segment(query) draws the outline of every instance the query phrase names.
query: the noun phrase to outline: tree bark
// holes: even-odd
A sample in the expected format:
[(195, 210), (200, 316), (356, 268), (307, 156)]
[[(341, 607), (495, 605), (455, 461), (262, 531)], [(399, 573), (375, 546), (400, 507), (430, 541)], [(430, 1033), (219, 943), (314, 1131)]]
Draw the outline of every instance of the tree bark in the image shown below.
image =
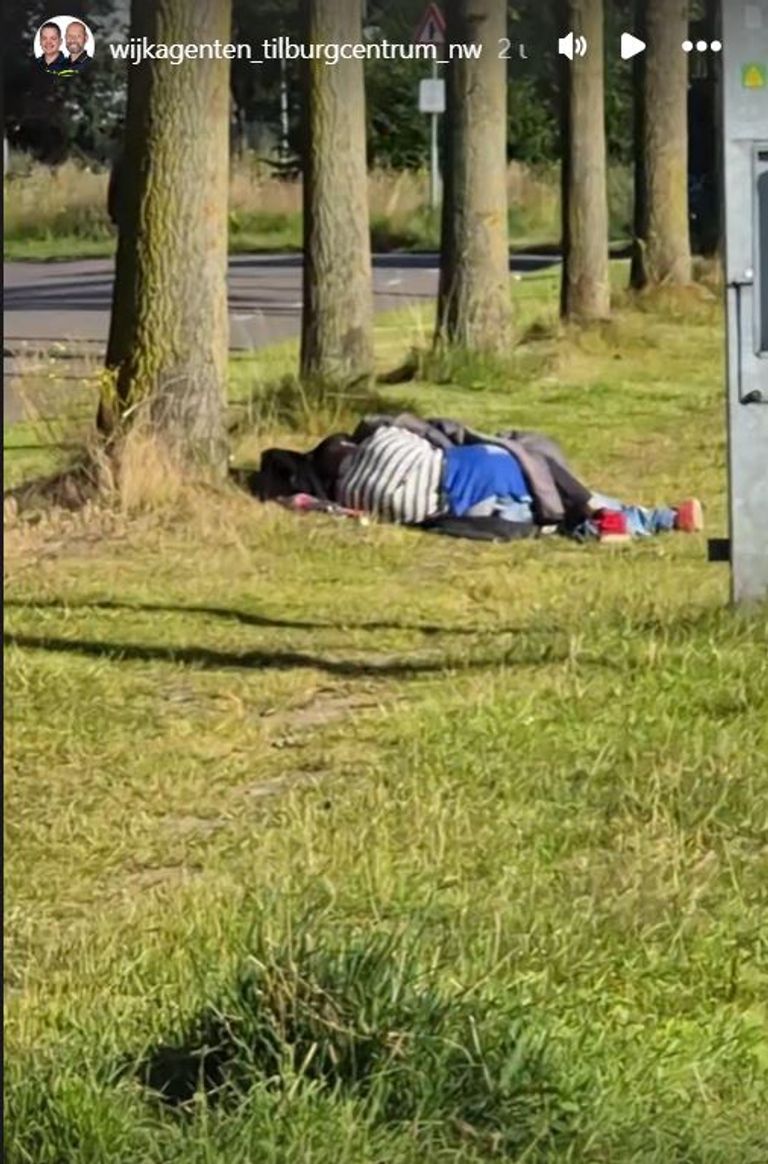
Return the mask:
[[(304, 61), (305, 103), (305, 142), (303, 164), (304, 256), (303, 302), (300, 365), (302, 376), (351, 382), (373, 374), (373, 313), (366, 149), (363, 61), (350, 59), (330, 65), (323, 60)], [(305, 44), (359, 43), (362, 39), (362, 0), (303, 0), (303, 36)]]
[(609, 250), (604, 95), (603, 0), (566, 0), (564, 7), (565, 27), (587, 40), (587, 55), (562, 60), (564, 77), (562, 199), (563, 264), (561, 290), (561, 313), (565, 318), (587, 321), (608, 318), (610, 311)]
[(500, 42), (506, 33), (506, 3), (502, 0), (448, 0), (446, 6), (448, 53), (452, 46), (480, 44), (483, 48), (479, 60), (454, 56), (447, 68), (444, 185), (439, 288), (435, 340), (480, 352), (503, 353), (511, 341), (511, 309), (509, 283), (507, 172), (506, 146), (507, 124), (507, 67)]
[(644, 10), (644, 34), (648, 47), (638, 60), (639, 87), (637, 91), (636, 144), (635, 235), (631, 273), (631, 286), (685, 285), (691, 281), (691, 255), (688, 212), (688, 57), (680, 47), (688, 32), (687, 0), (646, 0), (639, 8)]
[[(150, 428), (179, 458), (207, 462), (223, 470), (226, 463), (224, 416), (228, 360), (227, 261), (229, 118), (229, 60), (149, 60), (130, 66), (125, 139), (113, 200), (120, 230), (106, 366), (116, 373), (116, 402), (102, 407), (102, 423), (114, 418), (114, 404), (118, 413), (148, 421)], [(231, 12), (229, 0), (132, 0), (131, 34), (158, 43), (205, 43), (230, 40)]]

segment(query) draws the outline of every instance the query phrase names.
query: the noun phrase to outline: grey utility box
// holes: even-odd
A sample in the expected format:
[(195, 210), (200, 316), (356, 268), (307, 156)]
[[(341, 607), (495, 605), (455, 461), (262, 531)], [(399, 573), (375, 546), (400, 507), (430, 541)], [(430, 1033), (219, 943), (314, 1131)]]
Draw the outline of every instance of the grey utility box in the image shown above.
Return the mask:
[(736, 602), (768, 596), (768, 0), (722, 0), (722, 104), (725, 259), (727, 307), (727, 397), (730, 545), (733, 598)]

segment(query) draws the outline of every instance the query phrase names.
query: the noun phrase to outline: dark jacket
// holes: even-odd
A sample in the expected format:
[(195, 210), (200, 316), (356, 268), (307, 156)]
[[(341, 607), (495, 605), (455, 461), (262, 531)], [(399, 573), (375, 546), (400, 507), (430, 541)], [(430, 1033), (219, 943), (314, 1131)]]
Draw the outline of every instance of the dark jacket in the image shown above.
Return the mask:
[(38, 67), (43, 71), (49, 73), (58, 73), (68, 67), (68, 59), (62, 50), (60, 51), (56, 59), (48, 65), (43, 54), (38, 59)]
[(75, 60), (67, 56), (63, 71), (70, 75), (81, 72), (89, 65), (91, 59), (84, 50)]

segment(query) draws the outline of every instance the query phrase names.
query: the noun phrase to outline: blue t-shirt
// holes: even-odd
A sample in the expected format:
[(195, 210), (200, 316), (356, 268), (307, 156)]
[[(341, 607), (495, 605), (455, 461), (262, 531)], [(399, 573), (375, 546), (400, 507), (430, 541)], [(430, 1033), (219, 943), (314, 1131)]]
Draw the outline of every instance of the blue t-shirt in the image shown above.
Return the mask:
[(486, 444), (477, 444), (452, 447), (446, 451), (443, 484), (451, 511), (455, 516), (462, 516), (475, 505), (491, 497), (505, 498), (517, 501), (531, 501), (530, 493), (518, 460), (507, 450), (498, 446)]

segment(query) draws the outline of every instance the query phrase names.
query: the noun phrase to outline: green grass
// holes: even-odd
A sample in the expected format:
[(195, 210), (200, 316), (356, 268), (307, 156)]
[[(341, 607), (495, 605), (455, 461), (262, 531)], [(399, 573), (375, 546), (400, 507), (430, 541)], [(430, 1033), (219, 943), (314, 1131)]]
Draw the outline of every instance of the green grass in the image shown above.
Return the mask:
[[(82, 229), (65, 221), (41, 222), (6, 232), (4, 239), (4, 256), (7, 261), (60, 261), (85, 258), (112, 257), (116, 249), (116, 232), (105, 215)], [(229, 253), (263, 253), (300, 251), (302, 244), (302, 218), (300, 214), (244, 211), (231, 212), (229, 222)], [(375, 215), (371, 222), (371, 245), (375, 253), (399, 251), (406, 252), (431, 251), (439, 248), (439, 226), (434, 215), (423, 209), (415, 214), (405, 223), (400, 216)], [(524, 209), (510, 212), (510, 245), (515, 249), (557, 246), (555, 232), (545, 233)]]
[(3, 478), (4, 490), (34, 478), (66, 468), (79, 454), (92, 427), (98, 401), (96, 382), (78, 384), (73, 388), (71, 381), (58, 379), (54, 373), (42, 378), (36, 375), (13, 381), (13, 389), (20, 394), (23, 406), (34, 418), (3, 426)]
[[(113, 256), (117, 235), (107, 213), (107, 173), (68, 162), (54, 169), (38, 166), (25, 157), (14, 157), (5, 190), (4, 257), (8, 260), (61, 260)], [(253, 159), (234, 160), (230, 184), (229, 249), (233, 254), (300, 250), (302, 243), (301, 184), (266, 178)], [(372, 249), (378, 252), (436, 250), (439, 245), (439, 217), (426, 203), (428, 182), (425, 174), (379, 170), (368, 175)], [(512, 163), (508, 177), (510, 247), (515, 250), (551, 249), (560, 245), (559, 183), (556, 168), (533, 169)], [(622, 243), (631, 233), (632, 182), (630, 172), (624, 167), (611, 165), (608, 176), (611, 239)]]
[[(554, 541), (490, 547), (287, 512), (227, 493), (182, 495), (172, 510), (40, 519), (6, 531), (7, 802), (7, 1159), (11, 1163), (309, 1161), (315, 1164), (519, 1161), (762, 1164), (768, 1132), (768, 965), (765, 958), (768, 621), (765, 608), (729, 611), (725, 569), (707, 564), (704, 537), (678, 535), (616, 549)], [(552, 276), (514, 284), (524, 342), (504, 365), (421, 360), (423, 379), (391, 389), (422, 407), (486, 425), (535, 425), (561, 439), (592, 484), (646, 502), (700, 494), (713, 533), (725, 530), (719, 305), (705, 294), (620, 303), (613, 323), (578, 335), (558, 332)], [(295, 344), (232, 365), (236, 397), (250, 400), (251, 427), (238, 430), (236, 457), (245, 462), (274, 440), (303, 445), (302, 410), (276, 412), (273, 387), (294, 368)], [(416, 314), (381, 320), (378, 349), (382, 366), (393, 366), (429, 326)]]
[[(30, 233), (6, 233), (4, 240), (4, 257), (6, 261), (64, 261), (88, 258), (112, 258), (116, 250), (116, 233), (106, 218), (104, 223), (87, 234), (45, 225)], [(297, 214), (237, 212), (230, 215), (229, 250), (230, 254), (299, 252), (302, 245), (302, 218)], [(391, 219), (377, 214), (371, 221), (371, 245), (374, 253), (433, 251), (439, 249), (439, 227), (432, 215), (425, 211), (417, 214), (405, 225), (398, 216)], [(510, 248), (515, 251), (549, 251), (559, 246), (556, 229), (547, 230), (523, 210), (510, 211)], [(618, 227), (613, 237), (618, 244), (627, 239), (626, 229)]]

